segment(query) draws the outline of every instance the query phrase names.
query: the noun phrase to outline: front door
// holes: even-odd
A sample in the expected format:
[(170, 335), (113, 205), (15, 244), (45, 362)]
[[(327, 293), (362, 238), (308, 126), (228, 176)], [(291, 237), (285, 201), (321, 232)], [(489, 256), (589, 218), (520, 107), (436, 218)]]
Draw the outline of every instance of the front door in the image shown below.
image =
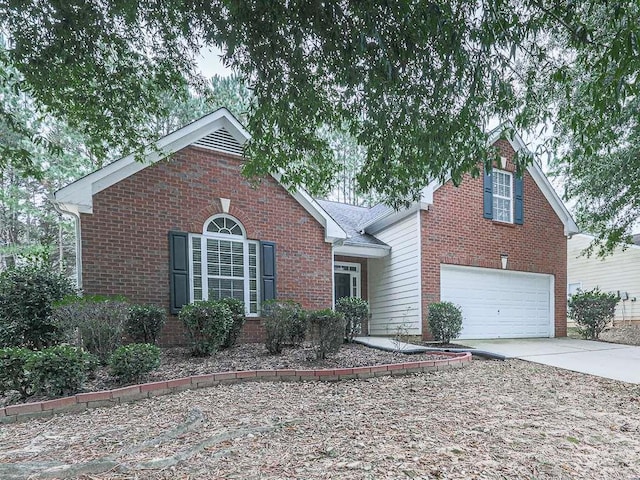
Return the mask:
[(334, 273), (335, 295), (335, 300), (345, 297), (351, 297), (351, 275), (348, 273)]

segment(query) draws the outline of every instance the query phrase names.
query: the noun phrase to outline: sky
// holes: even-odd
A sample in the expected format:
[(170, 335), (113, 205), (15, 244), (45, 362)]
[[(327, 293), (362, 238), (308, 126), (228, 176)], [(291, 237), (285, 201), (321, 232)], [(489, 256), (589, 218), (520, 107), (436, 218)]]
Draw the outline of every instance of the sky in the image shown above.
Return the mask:
[(232, 74), (232, 70), (224, 66), (221, 60), (222, 51), (220, 49), (207, 47), (201, 50), (200, 55), (197, 59), (197, 65), (202, 74), (207, 78), (213, 77), (215, 75), (224, 76), (228, 76)]

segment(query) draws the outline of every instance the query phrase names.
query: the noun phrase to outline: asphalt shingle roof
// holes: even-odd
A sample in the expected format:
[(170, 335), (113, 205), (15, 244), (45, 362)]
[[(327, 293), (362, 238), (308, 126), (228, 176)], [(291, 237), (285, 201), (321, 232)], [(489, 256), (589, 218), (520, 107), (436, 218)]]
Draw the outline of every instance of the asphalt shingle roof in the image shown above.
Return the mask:
[(362, 225), (369, 221), (371, 212), (375, 210), (376, 217), (382, 212), (376, 206), (372, 208), (363, 207), (332, 201), (317, 199), (317, 201), (320, 205), (346, 232), (348, 237), (344, 243), (354, 245), (383, 245), (387, 245), (373, 236), (366, 233), (362, 233)]

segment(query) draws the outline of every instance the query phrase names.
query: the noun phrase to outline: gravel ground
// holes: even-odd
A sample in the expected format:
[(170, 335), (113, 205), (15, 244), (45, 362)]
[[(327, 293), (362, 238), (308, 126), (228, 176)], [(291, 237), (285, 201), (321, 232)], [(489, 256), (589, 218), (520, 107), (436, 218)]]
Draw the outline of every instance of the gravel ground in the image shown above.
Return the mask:
[(425, 374), (332, 383), (253, 383), (228, 385), (145, 400), (131, 404), (5, 426), (0, 429), (0, 479), (24, 478), (49, 464), (73, 464), (82, 479), (221, 479), (442, 479), (567, 478), (631, 479), (640, 477), (640, 386), (607, 380), (517, 360), (502, 361), (474, 361), (466, 368)]

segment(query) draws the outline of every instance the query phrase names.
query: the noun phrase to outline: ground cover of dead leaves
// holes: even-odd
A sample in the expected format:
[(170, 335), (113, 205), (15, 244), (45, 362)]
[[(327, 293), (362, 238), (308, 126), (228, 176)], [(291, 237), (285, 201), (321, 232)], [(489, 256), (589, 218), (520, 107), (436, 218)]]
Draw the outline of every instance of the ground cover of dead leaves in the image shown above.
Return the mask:
[[(89, 479), (190, 479), (213, 478), (248, 479), (427, 479), (578, 478), (627, 479), (640, 478), (640, 387), (517, 360), (501, 361), (476, 361), (462, 369), (399, 377), (386, 377), (330, 383), (246, 383), (185, 392), (114, 407), (0, 427), (0, 475), (7, 479), (12, 467), (25, 466), (32, 478), (61, 478), (67, 476)], [(109, 469), (69, 470), (59, 476), (31, 468), (50, 465), (104, 465), (103, 459), (109, 459)]]

